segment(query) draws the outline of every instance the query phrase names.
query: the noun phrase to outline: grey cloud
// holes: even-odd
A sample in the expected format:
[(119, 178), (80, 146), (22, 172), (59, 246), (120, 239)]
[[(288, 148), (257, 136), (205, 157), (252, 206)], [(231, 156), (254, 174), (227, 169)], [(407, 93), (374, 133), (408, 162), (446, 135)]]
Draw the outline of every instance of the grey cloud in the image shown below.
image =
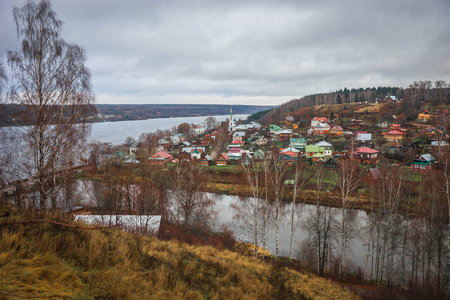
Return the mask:
[[(186, 101), (204, 103), (208, 101), (248, 101), (253, 104), (265, 101), (285, 102), (294, 97), (348, 87), (361, 87), (382, 85), (405, 86), (415, 80), (425, 79), (450, 81), (448, 54), (450, 50), (449, 1), (411, 1), (407, 0), (389, 1), (196, 1), (117, 1), (83, 0), (79, 1), (59, 0), (53, 2), (54, 9), (64, 22), (63, 35), (66, 40), (80, 44), (86, 48), (89, 66), (93, 74), (93, 83), (99, 102), (160, 101)], [(0, 5), (1, 51), (15, 47), (17, 41), (11, 15), (11, 4), (23, 5), (11, 0), (4, 0)]]

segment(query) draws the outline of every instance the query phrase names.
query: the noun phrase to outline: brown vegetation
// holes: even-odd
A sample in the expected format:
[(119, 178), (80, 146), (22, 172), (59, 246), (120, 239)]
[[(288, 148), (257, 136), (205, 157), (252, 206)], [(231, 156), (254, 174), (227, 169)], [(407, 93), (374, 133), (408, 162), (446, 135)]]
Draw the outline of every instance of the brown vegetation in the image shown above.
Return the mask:
[(15, 295), (21, 297), (47, 297), (95, 299), (99, 298), (116, 299), (201, 299), (206, 298), (229, 299), (357, 299), (358, 297), (331, 281), (314, 276), (300, 273), (283, 267), (263, 264), (256, 258), (246, 257), (226, 250), (222, 251), (206, 246), (191, 246), (175, 241), (162, 241), (155, 238), (143, 237), (118, 231), (85, 231), (80, 229), (55, 227), (49, 223), (26, 228), (19, 225), (0, 227), (0, 288), (5, 295)]

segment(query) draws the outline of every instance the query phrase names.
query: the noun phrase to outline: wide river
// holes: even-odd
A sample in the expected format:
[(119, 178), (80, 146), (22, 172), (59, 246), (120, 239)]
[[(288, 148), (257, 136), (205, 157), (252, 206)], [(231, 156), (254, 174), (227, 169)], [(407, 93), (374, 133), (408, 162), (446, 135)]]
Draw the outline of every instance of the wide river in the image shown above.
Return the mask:
[[(111, 122), (93, 123), (90, 138), (91, 143), (96, 141), (115, 144), (120, 144), (124, 143), (127, 137), (131, 137), (137, 140), (141, 134), (144, 133), (156, 132), (158, 130), (168, 130), (183, 123), (194, 124), (203, 124), (208, 116), (201, 116), (199, 117), (164, 118), (143, 120), (123, 121)], [(220, 122), (225, 121), (230, 115), (220, 115), (218, 116), (213, 116)], [(247, 119), (248, 114), (239, 114), (234, 116), (236, 120), (241, 119)]]

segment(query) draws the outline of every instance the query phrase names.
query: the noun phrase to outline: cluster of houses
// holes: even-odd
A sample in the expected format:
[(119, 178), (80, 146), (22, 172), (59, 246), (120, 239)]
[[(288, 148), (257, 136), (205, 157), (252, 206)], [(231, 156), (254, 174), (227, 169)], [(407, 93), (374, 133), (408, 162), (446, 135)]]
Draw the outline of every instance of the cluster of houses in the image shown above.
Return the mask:
[[(383, 155), (395, 154), (402, 150), (405, 139), (408, 135), (408, 131), (399, 124), (388, 124), (384, 122), (376, 125), (380, 132), (376, 134), (368, 131), (368, 125), (362, 120), (352, 119), (345, 129), (334, 121), (324, 117), (316, 117), (312, 118), (309, 126), (302, 137), (297, 130), (298, 128), (292, 116), (287, 116), (283, 127), (273, 124), (267, 127), (255, 122), (249, 122), (245, 124), (238, 124), (234, 118), (231, 111), (228, 124), (229, 139), (224, 152), (216, 153), (213, 149), (218, 131), (207, 133), (201, 125), (195, 127), (198, 141), (186, 141), (181, 134), (171, 136), (160, 140), (157, 152), (150, 156), (147, 163), (154, 165), (162, 165), (180, 160), (195, 160), (200, 164), (206, 166), (214, 165), (221, 166), (232, 164), (249, 164), (253, 160), (263, 160), (269, 155), (278, 154), (280, 159), (290, 164), (302, 160), (312, 164), (322, 164), (327, 168), (334, 168), (338, 165), (340, 160), (355, 160), (369, 167), (375, 167), (379, 162)], [(412, 172), (428, 172), (434, 168), (436, 158), (429, 154), (420, 154), (412, 162)], [(385, 142), (375, 150), (374, 135)], [(434, 146), (446, 146), (448, 143), (434, 141)], [(341, 138), (341, 146), (335, 147), (333, 143)], [(342, 140), (346, 145), (345, 150), (342, 146)], [(130, 147), (130, 152), (136, 150)]]

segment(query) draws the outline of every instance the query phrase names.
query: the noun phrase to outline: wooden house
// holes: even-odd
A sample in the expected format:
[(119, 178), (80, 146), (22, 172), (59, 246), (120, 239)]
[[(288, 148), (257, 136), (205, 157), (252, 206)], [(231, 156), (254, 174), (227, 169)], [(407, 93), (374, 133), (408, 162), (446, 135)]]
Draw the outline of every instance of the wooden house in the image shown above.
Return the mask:
[(373, 184), (374, 182), (379, 180), (383, 178), (383, 177), (379, 169), (377, 168), (369, 168), (364, 176), (364, 177), (363, 181), (369, 184)]
[(172, 155), (171, 155), (163, 150), (162, 150), (158, 152), (149, 157), (148, 163), (152, 165), (164, 165), (168, 162), (169, 162), (173, 159)]
[(288, 152), (280, 152), (280, 160), (289, 161), (298, 161), (299, 152), (290, 151), (286, 151)]
[(208, 155), (204, 155), (206, 156), (202, 158), (200, 162), (200, 165), (205, 166), (209, 166), (211, 164), (212, 160), (211, 156), (207, 154)]
[(328, 124), (324, 123), (319, 123), (314, 129), (314, 135), (323, 136), (330, 134), (331, 128)]
[(417, 172), (423, 173), (427, 173), (433, 170), (435, 166), (435, 163), (436, 159), (430, 154), (421, 154), (423, 155), (419, 155), (413, 160), (412, 165), (412, 171)]
[(191, 154), (191, 159), (201, 159), (202, 153), (203, 155), (203, 151), (204, 150), (195, 148), (191, 151), (190, 156)]
[(324, 163), (324, 167), (328, 169), (334, 169), (336, 168), (338, 164), (338, 160), (336, 158), (332, 157), (331, 157), (327, 159), (326, 159)]
[(406, 134), (397, 130), (391, 130), (391, 131), (383, 133), (383, 135), (386, 140), (387, 141), (398, 142), (403, 140), (405, 135)]
[(289, 146), (295, 148), (300, 151), (303, 152), (305, 149), (307, 142), (305, 138), (291, 138), (289, 144)]
[(289, 129), (286, 129), (279, 132), (280, 141), (281, 140), (290, 140), (292, 138), (293, 132), (293, 131)]
[(359, 147), (353, 154), (353, 158), (359, 161), (360, 163), (365, 164), (377, 164), (379, 161), (379, 151), (374, 149), (363, 147)]
[(229, 158), (227, 154), (226, 153), (222, 153), (218, 158), (216, 161), (217, 166), (223, 166), (228, 164), (229, 160)]
[(334, 136), (338, 136), (342, 135), (344, 131), (342, 127), (337, 125), (335, 126), (333, 126), (330, 131), (330, 134)]
[(316, 146), (323, 147), (323, 151), (324, 150), (322, 154), (325, 156), (332, 156), (333, 149), (333, 145), (325, 141), (322, 141), (315, 144)]
[(307, 158), (309, 158), (313, 156), (314, 154), (318, 153), (322, 153), (324, 152), (324, 148), (317, 145), (306, 145), (305, 152)]
[(312, 156), (311, 157), (311, 161), (314, 163), (323, 163), (325, 160), (325, 155), (321, 153), (317, 153)]

